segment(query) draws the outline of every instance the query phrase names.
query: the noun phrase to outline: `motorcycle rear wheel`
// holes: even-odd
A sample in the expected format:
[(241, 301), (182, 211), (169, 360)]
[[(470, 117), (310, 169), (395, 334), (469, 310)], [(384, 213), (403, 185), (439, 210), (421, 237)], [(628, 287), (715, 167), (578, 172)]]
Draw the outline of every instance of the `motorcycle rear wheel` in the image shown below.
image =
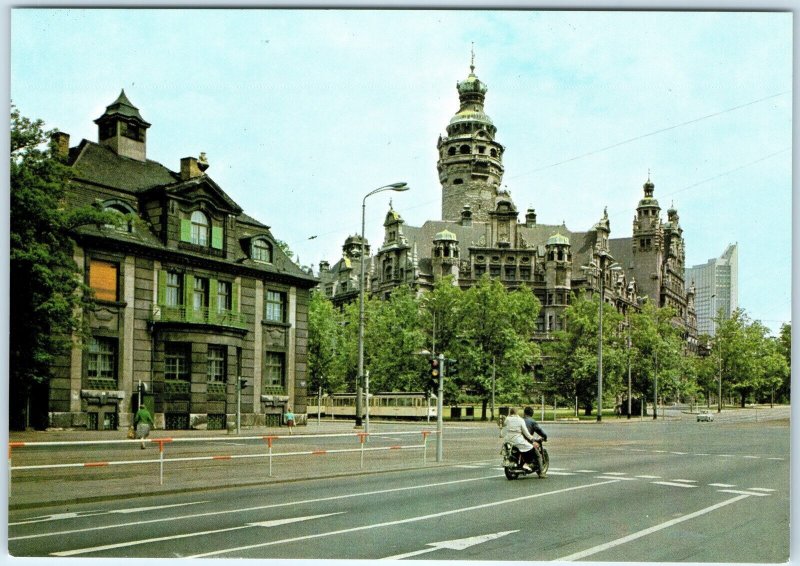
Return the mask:
[(517, 478), (517, 474), (510, 469), (511, 468), (506, 467), (504, 470), (505, 475), (508, 480), (513, 480)]

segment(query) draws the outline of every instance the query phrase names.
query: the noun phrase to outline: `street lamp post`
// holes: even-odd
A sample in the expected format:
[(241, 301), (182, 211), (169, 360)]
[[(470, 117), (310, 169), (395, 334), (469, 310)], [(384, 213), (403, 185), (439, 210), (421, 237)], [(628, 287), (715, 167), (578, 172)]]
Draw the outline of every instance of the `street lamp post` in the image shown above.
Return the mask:
[(591, 272), (600, 279), (599, 289), (599, 322), (598, 345), (597, 393), (597, 421), (602, 422), (602, 404), (603, 382), (603, 314), (604, 292), (604, 285), (606, 270), (618, 271), (621, 269), (619, 265), (615, 263), (609, 266), (607, 262), (610, 255), (604, 250), (598, 249), (597, 253), (598, 259), (598, 263), (591, 261), (589, 265), (581, 267), (586, 271)]
[(714, 330), (714, 335), (715, 349), (717, 350), (719, 366), (718, 379), (718, 413), (721, 413), (722, 401), (722, 390), (721, 386), (722, 374), (722, 356), (720, 342), (717, 335), (718, 332), (717, 323), (716, 294), (715, 293), (711, 295), (712, 303), (712, 311), (714, 316), (712, 319)]
[(364, 370), (364, 307), (365, 285), (365, 213), (366, 199), (370, 196), (383, 191), (405, 191), (409, 189), (406, 182), (398, 182), (377, 188), (365, 195), (362, 200), (361, 233), (361, 247), (360, 268), (359, 291), (359, 316), (358, 339), (358, 368), (356, 380), (356, 405), (355, 426), (360, 427), (362, 423), (361, 412), (362, 412), (361, 393), (361, 386)]

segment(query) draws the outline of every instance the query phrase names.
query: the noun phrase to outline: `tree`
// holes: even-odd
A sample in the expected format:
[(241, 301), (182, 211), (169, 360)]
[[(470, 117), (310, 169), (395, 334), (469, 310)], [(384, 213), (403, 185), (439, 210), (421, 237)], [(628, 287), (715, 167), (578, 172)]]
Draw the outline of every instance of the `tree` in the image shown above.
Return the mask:
[(776, 392), (780, 400), (784, 402), (788, 402), (790, 398), (791, 380), (791, 353), (792, 349), (791, 342), (791, 324), (787, 323), (782, 325), (776, 341), (777, 350), (782, 355), (785, 360), (788, 373)]
[(342, 340), (341, 336), (342, 332), (341, 316), (335, 309), (332, 303), (320, 292), (312, 292), (309, 309), (308, 363), (310, 376), (310, 391), (316, 391), (320, 388), (329, 393), (342, 390), (344, 386), (344, 375), (337, 371), (336, 359), (337, 348)]
[(403, 285), (393, 290), (388, 300), (370, 299), (369, 314), (365, 324), (365, 368), (370, 371), (370, 390), (374, 392), (379, 391), (419, 391), (423, 389), (422, 375), (426, 361), (416, 354), (424, 347), (424, 335), (421, 329), (419, 304), (413, 293), (407, 286)]
[(484, 275), (478, 283), (464, 292), (462, 306), (460, 307), (456, 338), (445, 353), (447, 357), (458, 359), (460, 368), (459, 385), (477, 395), (482, 401), (482, 419), (487, 419), (486, 408), (492, 392), (493, 377), (496, 394), (508, 400), (519, 399), (530, 384), (530, 370), (541, 355), (538, 346), (531, 340), (540, 308), (540, 304), (530, 289), (525, 287), (508, 292), (500, 282)]
[(81, 226), (116, 224), (122, 219), (118, 214), (104, 212), (97, 207), (70, 207), (66, 201), (66, 189), (72, 172), (48, 143), (53, 133), (45, 131), (43, 121), (24, 118), (12, 104), (10, 122), (10, 286), (9, 391), (10, 397), (9, 424), (12, 429), (47, 426), (48, 385), (54, 361), (71, 347), (74, 338), (80, 339), (84, 331), (82, 314), (93, 307), (91, 291), (82, 281), (82, 271), (73, 259), (74, 231)]
[[(566, 399), (577, 399), (587, 416), (592, 414), (597, 398), (599, 309), (598, 305), (599, 295), (589, 297), (582, 291), (573, 297), (564, 314), (563, 329), (552, 332), (554, 340), (545, 344), (545, 375), (550, 385), (559, 396)], [(627, 368), (625, 354), (621, 347), (625, 337), (615, 329), (621, 328), (622, 318), (612, 306), (604, 303), (603, 308), (604, 325), (603, 340), (604, 398), (616, 396), (619, 389), (622, 370)]]

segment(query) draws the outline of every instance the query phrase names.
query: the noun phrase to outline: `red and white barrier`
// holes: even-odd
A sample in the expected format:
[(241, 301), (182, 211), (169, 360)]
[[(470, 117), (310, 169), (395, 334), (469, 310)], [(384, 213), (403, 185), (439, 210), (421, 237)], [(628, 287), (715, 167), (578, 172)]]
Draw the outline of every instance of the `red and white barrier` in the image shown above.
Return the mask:
[[(278, 435), (234, 437), (238, 440), (264, 440), (268, 449), (267, 453), (244, 454), (234, 454), (165, 458), (165, 445), (172, 443), (211, 442), (229, 442), (232, 437), (154, 438), (148, 439), (98, 440), (49, 442), (9, 442), (8, 457), (9, 481), (8, 490), (11, 494), (11, 475), (13, 471), (54, 469), (59, 468), (91, 468), (122, 465), (131, 465), (159, 463), (160, 484), (163, 485), (164, 463), (212, 460), (227, 460), (267, 458), (269, 463), (269, 474), (271, 478), (273, 457), (302, 456), (317, 456), (321, 455), (360, 452), (360, 467), (364, 468), (364, 452), (422, 449), (424, 465), (427, 461), (427, 436), (437, 432), (432, 430), (378, 433), (342, 433), (311, 435)], [(120, 460), (112, 461), (97, 461), (73, 463), (23, 465), (17, 466), (12, 465), (12, 450), (39, 447), (64, 447), (93, 445), (138, 444), (143, 442), (159, 444), (159, 459)], [(301, 440), (318, 438), (329, 439), (336, 437), (357, 437), (359, 441), (359, 448), (319, 449), (289, 452), (273, 452), (273, 445), (276, 440), (284, 439)], [(414, 435), (422, 434), (422, 444), (366, 447), (367, 437)]]

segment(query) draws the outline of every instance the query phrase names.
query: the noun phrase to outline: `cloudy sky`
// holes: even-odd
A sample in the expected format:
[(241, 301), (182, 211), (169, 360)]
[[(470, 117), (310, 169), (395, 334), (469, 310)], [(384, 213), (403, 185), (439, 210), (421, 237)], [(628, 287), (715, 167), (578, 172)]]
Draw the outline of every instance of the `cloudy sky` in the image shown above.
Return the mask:
[(11, 11), (11, 98), (23, 114), (71, 134), (73, 144), (98, 138), (94, 121), (123, 89), (149, 123), (148, 157), (176, 171), (180, 158), (206, 152), (211, 165), (208, 173), (241, 206), (289, 244), (306, 266), (339, 259), (344, 238), (360, 231), (361, 199), (373, 188), (400, 180), (410, 183), (410, 192), (378, 194), (367, 200), (367, 236), (373, 244), (382, 242), (382, 221), (392, 197), (394, 207), (411, 226), (441, 217), (441, 196), (436, 167), (436, 140), (458, 108), (456, 82), (467, 77), (473, 43), (476, 75), (488, 85), (486, 111), (498, 129), (497, 140), (506, 147), (504, 183), (521, 211), (535, 207), (539, 222), (587, 231), (608, 207), (613, 237), (630, 237), (633, 215), (649, 170), (663, 213), (674, 204), (685, 232), (687, 266), (721, 255), (729, 243), (739, 243), (740, 307), (775, 330), (791, 317), (792, 14), (788, 13), (714, 12), (663, 12), (332, 10), (168, 10), (16, 9)]

